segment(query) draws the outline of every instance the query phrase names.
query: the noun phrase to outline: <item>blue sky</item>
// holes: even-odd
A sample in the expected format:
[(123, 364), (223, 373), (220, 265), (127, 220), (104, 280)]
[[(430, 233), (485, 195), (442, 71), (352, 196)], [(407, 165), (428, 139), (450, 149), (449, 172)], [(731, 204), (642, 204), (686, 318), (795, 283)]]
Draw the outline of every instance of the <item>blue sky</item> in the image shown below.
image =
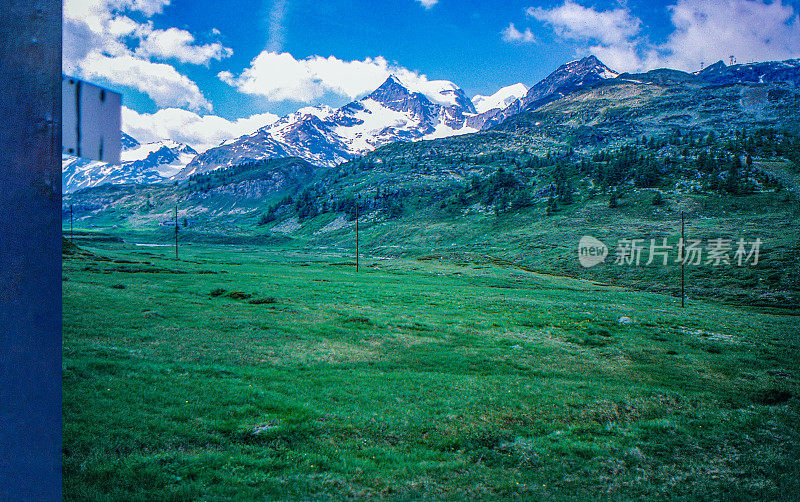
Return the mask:
[(564, 63), (593, 53), (616, 71), (634, 71), (666, 66), (690, 71), (733, 54), (739, 62), (800, 57), (800, 8), (795, 0), (732, 0), (606, 1), (560, 0), (556, 1), (382, 0), (65, 0), (64, 37), (64, 71), (123, 92), (123, 128), (145, 142), (167, 136), (203, 149), (222, 140), (248, 133), (284, 114), (309, 105), (341, 105), (376, 88), (389, 73), (396, 73), (403, 81), (420, 87), (430, 80), (451, 80), (470, 96), (491, 94), (501, 87), (520, 82), (530, 86)]

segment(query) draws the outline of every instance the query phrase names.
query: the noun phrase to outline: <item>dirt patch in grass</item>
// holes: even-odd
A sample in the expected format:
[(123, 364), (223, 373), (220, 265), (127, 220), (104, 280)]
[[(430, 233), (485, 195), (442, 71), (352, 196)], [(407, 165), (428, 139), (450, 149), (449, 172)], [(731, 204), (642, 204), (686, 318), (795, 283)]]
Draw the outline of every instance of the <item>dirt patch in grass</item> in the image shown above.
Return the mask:
[[(102, 268), (98, 266), (87, 266), (82, 267), (82, 271), (96, 273), (109, 274), (117, 272), (122, 273), (153, 273), (186, 274), (189, 272), (182, 270), (177, 270), (158, 267), (128, 266), (117, 266), (106, 268)], [(110, 261), (107, 259), (91, 258), (96, 261)]]
[(349, 316), (341, 320), (342, 323), (346, 325), (364, 326), (365, 327), (370, 326), (374, 326), (374, 322), (367, 317), (363, 316)]
[(401, 324), (397, 324), (397, 327), (403, 329), (411, 331), (426, 332), (434, 331), (432, 327), (418, 322), (412, 322), (414, 323)]

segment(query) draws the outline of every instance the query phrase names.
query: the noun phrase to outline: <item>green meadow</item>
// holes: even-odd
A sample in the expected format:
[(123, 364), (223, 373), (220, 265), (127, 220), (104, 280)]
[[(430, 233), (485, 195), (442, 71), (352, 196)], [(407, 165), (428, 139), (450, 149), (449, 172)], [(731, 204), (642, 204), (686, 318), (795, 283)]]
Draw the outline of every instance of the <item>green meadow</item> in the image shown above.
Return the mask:
[(177, 262), (171, 248), (77, 238), (78, 249), (65, 243), (63, 290), (63, 467), (65, 500), (125, 500), (450, 499), (572, 500), (576, 499), (735, 500), (788, 500), (800, 494), (800, 325), (796, 313), (691, 299), (683, 309), (679, 298), (527, 271), (503, 262), (362, 256), (358, 273), (351, 256), (262, 246), (185, 244)]

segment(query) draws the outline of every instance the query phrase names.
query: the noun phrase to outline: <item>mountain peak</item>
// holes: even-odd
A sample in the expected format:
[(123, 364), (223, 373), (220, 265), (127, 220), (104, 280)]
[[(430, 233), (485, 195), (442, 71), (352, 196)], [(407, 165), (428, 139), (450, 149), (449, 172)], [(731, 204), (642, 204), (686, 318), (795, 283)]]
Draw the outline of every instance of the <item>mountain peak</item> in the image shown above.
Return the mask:
[(584, 58), (570, 62), (559, 67), (544, 79), (529, 89), (524, 101), (525, 107), (537, 106), (579, 89), (589, 87), (610, 78), (616, 78), (619, 74), (610, 69), (593, 54)]
[(140, 142), (131, 136), (123, 132), (121, 134), (121, 145), (123, 150), (135, 148), (139, 146)]
[(721, 59), (715, 63), (705, 68), (698, 73), (702, 74), (706, 74), (720, 71), (729, 67)]
[(385, 84), (395, 84), (403, 86), (402, 82), (400, 81), (398, 77), (393, 74), (390, 74), (384, 83)]
[(403, 102), (414, 98), (414, 94), (400, 82), (396, 76), (391, 75), (374, 91), (365, 97), (389, 106), (393, 103)]
[(387, 78), (373, 93), (382, 90), (386, 91), (389, 90), (402, 90), (408, 93), (410, 93), (409, 89), (393, 74), (390, 74)]
[(569, 69), (577, 73), (594, 72), (603, 78), (613, 78), (619, 75), (618, 73), (612, 70), (594, 55), (591, 55), (575, 61), (564, 66), (567, 69)]
[(579, 60), (583, 63), (588, 64), (605, 66), (595, 55), (591, 55)]

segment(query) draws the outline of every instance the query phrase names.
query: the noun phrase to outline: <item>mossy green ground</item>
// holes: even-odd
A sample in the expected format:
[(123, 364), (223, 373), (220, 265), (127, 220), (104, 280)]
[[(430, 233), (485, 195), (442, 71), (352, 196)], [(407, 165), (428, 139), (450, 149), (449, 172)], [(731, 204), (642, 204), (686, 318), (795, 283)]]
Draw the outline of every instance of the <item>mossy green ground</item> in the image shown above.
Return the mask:
[(90, 253), (73, 252), (64, 258), (64, 431), (63, 442), (65, 500), (203, 500), (388, 498), (393, 499), (787, 499), (800, 492), (800, 324), (795, 312), (768, 312), (691, 299), (684, 310), (677, 298), (482, 263), (363, 258), (357, 274), (350, 258), (261, 247), (194, 245), (181, 248), (181, 262), (170, 258), (170, 248), (78, 241)]

